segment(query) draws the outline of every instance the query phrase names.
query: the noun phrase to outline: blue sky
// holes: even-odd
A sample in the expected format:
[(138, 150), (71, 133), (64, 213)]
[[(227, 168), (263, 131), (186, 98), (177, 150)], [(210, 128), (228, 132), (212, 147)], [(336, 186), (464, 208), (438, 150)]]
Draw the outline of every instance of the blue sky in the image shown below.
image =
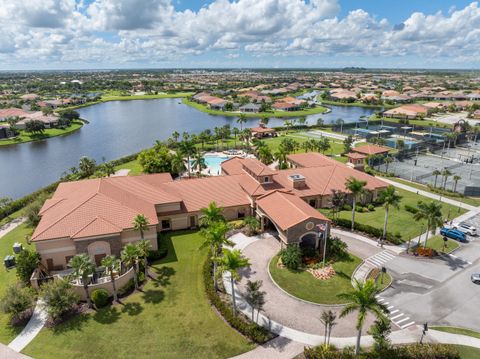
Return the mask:
[(20, 69), (165, 67), (333, 67), (356, 66), (384, 68), (480, 68), (480, 8), (476, 1), (449, 1), (313, 0), (217, 0), (204, 1), (184, 0), (52, 0), (48, 2), (0, 0), (0, 25), (4, 34), (0, 39), (0, 70)]

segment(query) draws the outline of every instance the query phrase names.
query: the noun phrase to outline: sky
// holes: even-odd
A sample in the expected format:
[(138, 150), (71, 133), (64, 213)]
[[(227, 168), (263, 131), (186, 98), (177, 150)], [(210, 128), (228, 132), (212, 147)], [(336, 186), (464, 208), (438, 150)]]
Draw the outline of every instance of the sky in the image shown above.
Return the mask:
[(379, 0), (186, 0), (0, 0), (0, 70), (64, 69), (147, 68), (337, 68), (352, 66), (374, 68), (449, 68), (480, 69), (480, 8), (478, 2), (442, 0), (417, 0), (413, 1)]

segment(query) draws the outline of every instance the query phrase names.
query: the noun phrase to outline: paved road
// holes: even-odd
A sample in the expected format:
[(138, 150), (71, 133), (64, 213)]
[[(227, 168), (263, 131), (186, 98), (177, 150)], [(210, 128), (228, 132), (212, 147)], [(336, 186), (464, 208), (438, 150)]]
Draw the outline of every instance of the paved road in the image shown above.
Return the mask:
[[(480, 332), (480, 285), (473, 284), (470, 279), (470, 275), (475, 272), (480, 272), (480, 238), (476, 237), (470, 243), (462, 245), (453, 255), (435, 259), (422, 259), (409, 256), (399, 256), (388, 263), (387, 267), (395, 279), (391, 287), (381, 295), (390, 303), (405, 312), (418, 323), (428, 322), (432, 324), (466, 327)], [(469, 221), (476, 225), (480, 224), (480, 214)]]

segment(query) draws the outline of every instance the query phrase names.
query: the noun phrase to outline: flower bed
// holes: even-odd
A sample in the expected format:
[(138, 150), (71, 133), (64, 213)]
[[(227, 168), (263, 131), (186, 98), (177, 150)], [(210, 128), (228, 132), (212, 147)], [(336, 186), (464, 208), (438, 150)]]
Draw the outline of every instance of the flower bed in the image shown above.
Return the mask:
[(336, 273), (332, 266), (330, 265), (323, 268), (317, 269), (310, 268), (306, 271), (310, 273), (317, 279), (322, 280), (327, 280), (333, 277)]

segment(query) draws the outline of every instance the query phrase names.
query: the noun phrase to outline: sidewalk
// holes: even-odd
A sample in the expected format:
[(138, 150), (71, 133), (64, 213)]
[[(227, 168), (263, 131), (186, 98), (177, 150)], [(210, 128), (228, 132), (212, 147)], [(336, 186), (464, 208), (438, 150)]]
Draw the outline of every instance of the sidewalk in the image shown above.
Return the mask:
[(0, 238), (1, 238), (11, 231), (13, 230), (26, 221), (26, 218), (22, 217), (19, 217), (7, 223), (1, 227), (0, 228)]
[(48, 316), (45, 310), (43, 301), (38, 300), (32, 316), (30, 320), (22, 331), (8, 346), (8, 347), (17, 352), (19, 352), (22, 350), (33, 340), (43, 327), (46, 321)]

